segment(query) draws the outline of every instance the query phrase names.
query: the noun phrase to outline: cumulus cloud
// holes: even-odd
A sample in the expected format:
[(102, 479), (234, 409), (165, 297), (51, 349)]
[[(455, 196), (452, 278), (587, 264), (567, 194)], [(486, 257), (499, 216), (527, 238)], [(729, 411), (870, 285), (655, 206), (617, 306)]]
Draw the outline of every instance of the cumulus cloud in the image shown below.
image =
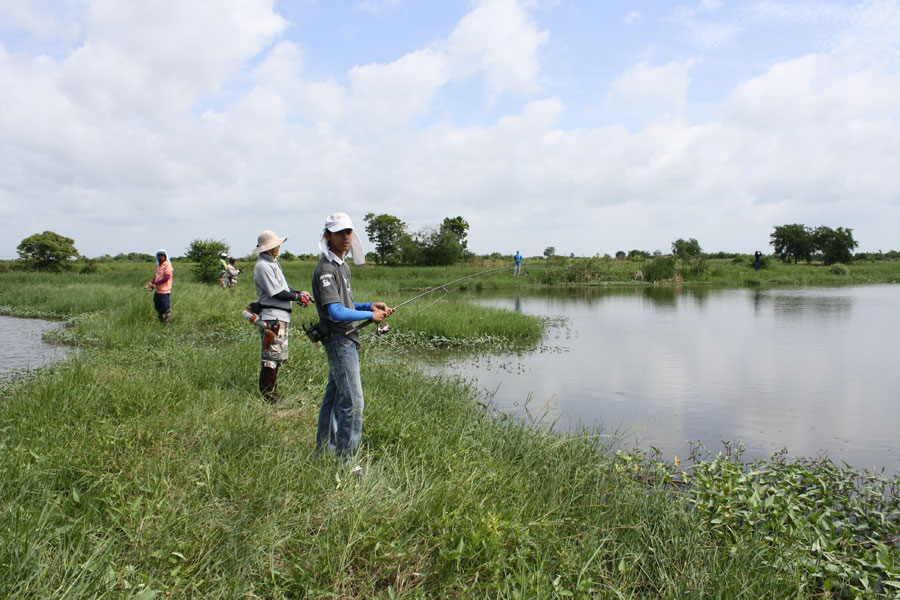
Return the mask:
[(670, 62), (663, 65), (652, 65), (646, 62), (635, 64), (613, 82), (611, 90), (608, 95), (608, 100), (625, 105), (638, 105), (682, 112), (686, 103), (688, 86), (690, 82), (689, 72), (693, 65), (692, 60)]
[(486, 0), (461, 19), (445, 44), (455, 74), (464, 77), (477, 72), (483, 76), (489, 97), (493, 98), (505, 92), (519, 93), (535, 91), (538, 87), (537, 75), (539, 70), (538, 49), (549, 41), (549, 32), (541, 30), (531, 22), (522, 6), (515, 0)]
[(352, 119), (362, 127), (374, 128), (389, 127), (405, 123), (429, 111), (434, 93), (448, 81), (448, 59), (442, 52), (429, 49), (424, 49), (404, 56), (388, 65), (376, 64), (354, 67), (349, 74), (352, 93)]

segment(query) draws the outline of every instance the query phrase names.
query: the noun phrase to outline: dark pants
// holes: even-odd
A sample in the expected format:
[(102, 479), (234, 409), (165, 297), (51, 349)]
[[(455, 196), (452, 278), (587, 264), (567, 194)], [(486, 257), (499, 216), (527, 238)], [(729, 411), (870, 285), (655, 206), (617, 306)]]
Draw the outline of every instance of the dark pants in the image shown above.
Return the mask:
[(166, 294), (154, 293), (154, 306), (162, 322), (164, 320), (164, 316), (170, 312), (170, 294)]

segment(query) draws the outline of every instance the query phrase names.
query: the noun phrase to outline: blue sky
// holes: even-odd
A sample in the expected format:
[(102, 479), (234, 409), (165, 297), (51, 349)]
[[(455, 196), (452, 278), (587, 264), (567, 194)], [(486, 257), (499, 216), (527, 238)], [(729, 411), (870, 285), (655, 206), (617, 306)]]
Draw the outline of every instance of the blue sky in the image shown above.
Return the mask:
[(586, 256), (635, 249), (667, 251), (674, 239), (696, 237), (706, 251), (765, 251), (773, 225), (789, 223), (851, 227), (863, 250), (900, 249), (896, 228), (900, 218), (900, 6), (897, 0), (810, 2), (695, 0), (688, 2), (505, 0), (451, 1), (370, 0), (336, 1), (209, 0), (126, 3), (110, 0), (0, 2), (0, 257), (13, 258), (19, 240), (47, 228), (73, 238), (83, 255), (166, 249), (179, 255), (194, 238), (224, 239), (238, 256), (248, 253), (262, 228), (288, 236), (287, 250), (312, 253), (325, 216), (338, 210), (350, 213), (360, 230), (367, 212), (394, 214), (416, 232), (459, 214), (470, 223), (470, 249), (539, 255), (547, 247)]

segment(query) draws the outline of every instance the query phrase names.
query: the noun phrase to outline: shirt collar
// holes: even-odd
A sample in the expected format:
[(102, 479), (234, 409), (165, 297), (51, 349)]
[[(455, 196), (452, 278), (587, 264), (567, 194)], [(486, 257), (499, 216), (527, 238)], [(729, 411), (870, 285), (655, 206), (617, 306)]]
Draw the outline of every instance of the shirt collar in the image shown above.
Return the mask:
[(277, 258), (271, 256), (271, 255), (265, 253), (261, 253), (257, 256), (262, 259), (272, 262), (277, 263)]
[(328, 260), (336, 263), (340, 265), (344, 264), (344, 260), (331, 251), (328, 247), (323, 253)]

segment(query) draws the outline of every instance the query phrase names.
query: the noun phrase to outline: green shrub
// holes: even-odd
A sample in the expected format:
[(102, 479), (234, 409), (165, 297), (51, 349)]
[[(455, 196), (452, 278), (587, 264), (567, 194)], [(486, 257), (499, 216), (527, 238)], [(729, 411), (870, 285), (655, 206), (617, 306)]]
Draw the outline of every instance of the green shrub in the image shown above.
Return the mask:
[(703, 256), (692, 259), (686, 259), (682, 261), (682, 272), (683, 276), (693, 277), (697, 277), (707, 274), (709, 267), (709, 260)]
[(213, 283), (218, 281), (219, 257), (221, 253), (228, 253), (229, 249), (228, 245), (221, 241), (208, 239), (196, 239), (191, 242), (185, 256), (189, 259), (194, 262), (194, 272), (196, 280), (203, 283)]
[(652, 282), (656, 282), (674, 278), (676, 271), (676, 263), (674, 258), (659, 256), (647, 262), (642, 269), (645, 281)]
[(81, 274), (96, 274), (98, 271), (98, 265), (96, 259), (87, 259), (84, 263), (80, 271)]
[(842, 276), (849, 275), (850, 271), (848, 267), (841, 263), (834, 263), (830, 268), (830, 272), (833, 274)]

